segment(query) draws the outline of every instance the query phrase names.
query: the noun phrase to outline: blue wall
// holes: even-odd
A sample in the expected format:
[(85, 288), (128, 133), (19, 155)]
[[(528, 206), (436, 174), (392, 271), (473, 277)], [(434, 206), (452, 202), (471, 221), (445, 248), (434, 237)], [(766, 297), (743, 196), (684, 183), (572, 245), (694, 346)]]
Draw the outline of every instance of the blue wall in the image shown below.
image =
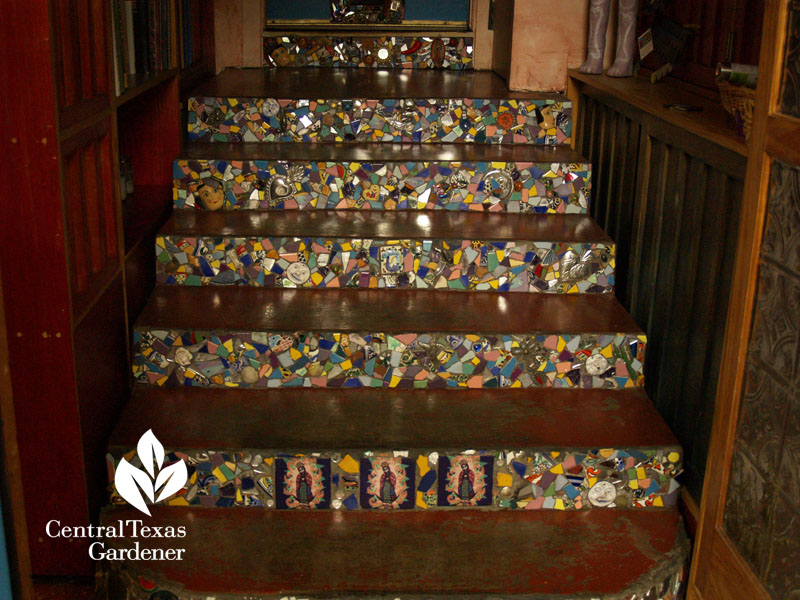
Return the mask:
[[(405, 20), (431, 20), (468, 21), (469, 13), (469, 0), (406, 0)], [(328, 0), (297, 0), (289, 2), (280, 0), (267, 0), (266, 9), (266, 15), (268, 19), (321, 19), (325, 20), (330, 18), (329, 5)]]
[(0, 505), (0, 599), (4, 600), (6, 599), (10, 600), (12, 598), (10, 576), (4, 528), (2, 521), (2, 508)]

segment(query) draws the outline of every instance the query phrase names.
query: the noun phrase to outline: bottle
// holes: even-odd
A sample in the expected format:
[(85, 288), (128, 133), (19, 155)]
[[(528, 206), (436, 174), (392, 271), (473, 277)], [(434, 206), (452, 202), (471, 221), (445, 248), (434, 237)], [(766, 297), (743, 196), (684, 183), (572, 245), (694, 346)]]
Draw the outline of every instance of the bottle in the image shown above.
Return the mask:
[(758, 74), (758, 65), (749, 65), (734, 63), (718, 63), (716, 67), (716, 79), (719, 81), (727, 81), (735, 85), (744, 85), (750, 87), (755, 87), (757, 82)]

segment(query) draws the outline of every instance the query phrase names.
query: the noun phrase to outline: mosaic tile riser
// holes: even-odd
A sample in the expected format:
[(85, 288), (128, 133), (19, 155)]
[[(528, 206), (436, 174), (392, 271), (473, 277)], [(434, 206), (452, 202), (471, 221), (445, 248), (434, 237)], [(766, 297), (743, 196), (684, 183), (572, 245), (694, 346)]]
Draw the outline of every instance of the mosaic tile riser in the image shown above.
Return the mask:
[(487, 242), (475, 240), (374, 240), (369, 239), (218, 237), (157, 236), (156, 241), (156, 274), (159, 283), (191, 285), (228, 285), (235, 284), (265, 287), (368, 288), (414, 288), (418, 289), (579, 293), (607, 293), (614, 290), (614, 247), (601, 244), (577, 244), (542, 242)]
[(280, 387), (394, 387), (403, 389), (531, 387), (582, 388), (627, 388), (643, 385), (643, 371), (646, 337), (626, 334), (550, 334), (528, 335), (384, 333), (282, 332), (224, 332), (150, 329), (138, 327), (134, 331), (134, 377), (138, 382), (156, 385), (275, 388)]
[(188, 123), (189, 141), (218, 142), (333, 142), (356, 141), (385, 142), (459, 142), (552, 145), (569, 143), (572, 129), (571, 103), (548, 100), (482, 99), (303, 99), (190, 97), (188, 101)]
[[(143, 575), (135, 575), (117, 563), (104, 563), (103, 568), (110, 576), (120, 578), (126, 591), (126, 600), (213, 600), (242, 599), (241, 595), (232, 596), (216, 594), (212, 596), (178, 590), (172, 591)], [(637, 591), (615, 596), (611, 600), (681, 600), (684, 596), (684, 584), (686, 580), (686, 569), (682, 562), (667, 575), (654, 584), (648, 584)], [(357, 595), (336, 595), (337, 600), (432, 600), (432, 597), (418, 594), (396, 594), (384, 595), (361, 594)], [(248, 595), (247, 600), (316, 600), (311, 596), (290, 596), (284, 595), (258, 596)], [(570, 597), (558, 596), (559, 600), (605, 600), (606, 597), (591, 596)], [(486, 594), (486, 600), (501, 600), (505, 597), (500, 594)], [(536, 596), (536, 600), (541, 600), (543, 596)], [(436, 600), (442, 597), (436, 596)]]
[(454, 70), (473, 69), (473, 39), (469, 37), (394, 37), (390, 36), (368, 37), (277, 36), (270, 36), (263, 39), (264, 66), (273, 67), (346, 67), (422, 69), (429, 68), (440, 68)]
[[(302, 510), (307, 509), (413, 509), (468, 508), (577, 510), (595, 508), (635, 508), (675, 506), (680, 487), (675, 478), (681, 471), (681, 455), (678, 448), (669, 449), (596, 449), (588, 451), (523, 450), (490, 452), (469, 450), (450, 453), (402, 451), (386, 452), (327, 452), (308, 454), (278, 454), (254, 451), (175, 451), (168, 453), (165, 465), (184, 460), (189, 469), (189, 479), (184, 489), (162, 503), (174, 506), (228, 507), (241, 506)], [(141, 467), (139, 458), (133, 449), (124, 458), (134, 466)], [(111, 482), (118, 460), (108, 454), (107, 461)], [(124, 503), (112, 485), (112, 504)]]
[(173, 195), (176, 208), (194, 207), (212, 210), (226, 209), (274, 209), (485, 210), (492, 212), (532, 213), (586, 213), (589, 205), (591, 169), (589, 164), (486, 162), (403, 162), (387, 163), (196, 160), (176, 160), (173, 166), (174, 189)]

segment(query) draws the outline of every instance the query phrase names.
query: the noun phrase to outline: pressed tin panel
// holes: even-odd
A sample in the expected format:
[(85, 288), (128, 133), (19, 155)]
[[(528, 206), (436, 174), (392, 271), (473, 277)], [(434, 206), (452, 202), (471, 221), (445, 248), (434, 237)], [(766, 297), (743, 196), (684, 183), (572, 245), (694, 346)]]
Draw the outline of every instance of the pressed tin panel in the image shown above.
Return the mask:
[(786, 48), (780, 106), (781, 111), (790, 115), (800, 117), (800, 1), (794, 0), (791, 4), (787, 28)]
[(792, 598), (800, 592), (800, 571), (796, 568), (800, 554), (800, 412), (800, 370), (797, 365), (800, 354), (800, 265), (800, 237), (797, 233), (797, 225), (800, 220), (800, 168), (775, 161), (772, 168), (767, 219), (761, 251), (758, 286), (748, 350), (747, 369), (726, 502), (724, 525), (725, 532), (774, 599)]
[(585, 84), (578, 103), (580, 114), (577, 118), (577, 150), (593, 164), (591, 214), (617, 244), (616, 294), (648, 336), (645, 387), (686, 450), (684, 483), (696, 500), (701, 495), (726, 318), (746, 162), (745, 158), (660, 120), (619, 99), (613, 98)]

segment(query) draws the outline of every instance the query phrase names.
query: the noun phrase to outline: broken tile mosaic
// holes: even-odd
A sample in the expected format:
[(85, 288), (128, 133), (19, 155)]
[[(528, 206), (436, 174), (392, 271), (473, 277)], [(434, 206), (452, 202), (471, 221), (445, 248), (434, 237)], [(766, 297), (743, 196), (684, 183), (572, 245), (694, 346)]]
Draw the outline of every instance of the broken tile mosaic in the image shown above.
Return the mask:
[(154, 385), (270, 388), (304, 386), (318, 387), (465, 388), (533, 387), (580, 388), (623, 388), (643, 385), (643, 364), (647, 337), (628, 334), (560, 334), (515, 335), (424, 333), (391, 334), (370, 332), (226, 332), (150, 329), (137, 326), (134, 330), (134, 349), (133, 375), (138, 382)]
[(414, 288), (418, 289), (576, 293), (607, 293), (614, 290), (614, 245), (543, 242), (520, 242), (465, 240), (383, 240), (328, 238), (195, 237), (171, 235), (156, 237), (156, 274), (158, 283), (186, 285), (245, 285), (263, 287), (367, 288)]
[(552, 145), (570, 143), (572, 126), (570, 101), (466, 98), (457, 99), (297, 99), (214, 97), (191, 97), (188, 101), (188, 127), (189, 141), (216, 142), (347, 142), (351, 141), (388, 142), (457, 142)]
[(194, 160), (180, 159), (173, 164), (174, 202), (175, 208), (222, 209), (276, 209), (475, 210), (520, 213), (587, 213), (590, 196), (591, 166), (585, 163), (461, 162), (334, 162)]
[[(643, 508), (676, 505), (680, 487), (675, 477), (681, 472), (681, 453), (679, 448), (618, 449), (607, 448), (584, 450), (538, 450), (534, 449), (481, 451), (469, 450), (451, 454), (437, 451), (325, 451), (296, 455), (254, 450), (224, 451), (172, 451), (167, 454), (166, 465), (184, 459), (190, 476), (185, 487), (163, 503), (173, 506), (231, 507), (256, 507), (286, 509), (419, 509), (492, 507), (496, 509), (557, 510), (585, 510), (593, 508)], [(122, 457), (107, 456), (113, 505), (125, 503), (113, 489), (114, 470)], [(142, 466), (134, 449), (123, 457), (136, 467)]]
[(419, 69), (438, 68), (454, 70), (473, 69), (473, 39), (469, 37), (404, 37), (388, 36), (336, 37), (290, 35), (265, 37), (263, 41), (263, 51), (264, 65), (270, 67), (350, 67)]

